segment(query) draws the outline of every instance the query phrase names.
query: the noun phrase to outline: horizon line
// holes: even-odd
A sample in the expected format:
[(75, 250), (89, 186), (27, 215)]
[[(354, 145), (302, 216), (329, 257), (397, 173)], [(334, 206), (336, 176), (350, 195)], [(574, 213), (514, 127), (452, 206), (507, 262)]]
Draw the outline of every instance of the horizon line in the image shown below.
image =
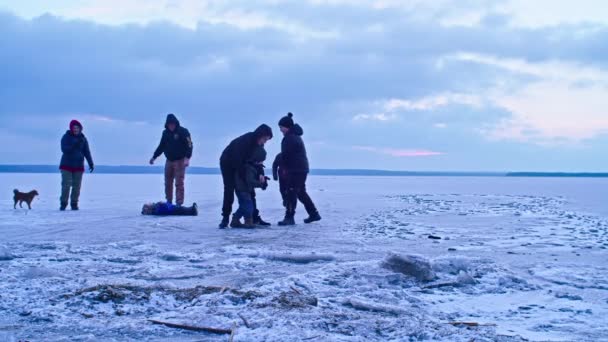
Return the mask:
[[(608, 178), (608, 172), (589, 172), (585, 171), (579, 172), (551, 171), (448, 171), (426, 170), (420, 171), (402, 170), (369, 169), (349, 168), (317, 168), (309, 170), (311, 175), (344, 176), (459, 176), (514, 177), (604, 177)], [(153, 174), (162, 173), (163, 167), (158, 165), (98, 165), (96, 168), (96, 173), (105, 174)], [(51, 164), (0, 164), (0, 173), (54, 173), (59, 169), (57, 165)], [(190, 174), (220, 174), (220, 167), (194, 166), (190, 166)]]

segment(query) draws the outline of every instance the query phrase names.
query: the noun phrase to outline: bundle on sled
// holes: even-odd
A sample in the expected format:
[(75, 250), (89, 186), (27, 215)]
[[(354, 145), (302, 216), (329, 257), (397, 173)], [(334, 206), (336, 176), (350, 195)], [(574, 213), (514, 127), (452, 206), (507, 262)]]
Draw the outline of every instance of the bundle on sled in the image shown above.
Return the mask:
[(190, 207), (174, 205), (170, 203), (164, 202), (159, 202), (153, 203), (144, 204), (142, 211), (142, 215), (165, 216), (197, 216), (198, 214), (197, 204), (195, 203)]

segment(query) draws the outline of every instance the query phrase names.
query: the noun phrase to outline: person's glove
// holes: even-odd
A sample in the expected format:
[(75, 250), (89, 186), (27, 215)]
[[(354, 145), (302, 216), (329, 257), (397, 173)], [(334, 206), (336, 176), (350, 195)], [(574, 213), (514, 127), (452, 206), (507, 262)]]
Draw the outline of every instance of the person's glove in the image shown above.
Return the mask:
[(276, 173), (274, 173), (273, 176), (274, 181), (278, 181), (279, 179), (278, 174)]
[(155, 159), (154, 157), (150, 159), (149, 163), (150, 165), (154, 165)]
[(93, 172), (95, 168), (94, 165), (90, 165), (89, 168), (89, 172), (92, 173)]

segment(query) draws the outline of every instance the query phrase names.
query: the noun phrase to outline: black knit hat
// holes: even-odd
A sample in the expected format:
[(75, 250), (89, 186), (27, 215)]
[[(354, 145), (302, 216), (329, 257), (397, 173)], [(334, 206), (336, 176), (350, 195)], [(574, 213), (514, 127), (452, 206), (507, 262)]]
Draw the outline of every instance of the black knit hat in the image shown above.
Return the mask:
[(288, 128), (292, 128), (294, 125), (293, 115), (290, 111), (285, 117), (281, 118), (279, 122), (279, 126), (285, 127)]

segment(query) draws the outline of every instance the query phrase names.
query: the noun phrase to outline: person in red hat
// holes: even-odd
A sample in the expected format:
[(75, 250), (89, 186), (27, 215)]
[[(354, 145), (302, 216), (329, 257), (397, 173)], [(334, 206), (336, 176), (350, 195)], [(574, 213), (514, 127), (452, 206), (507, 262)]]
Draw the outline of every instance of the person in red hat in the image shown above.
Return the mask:
[(60, 201), (60, 210), (64, 211), (67, 207), (69, 199), (72, 210), (80, 210), (78, 205), (83, 175), (85, 169), (84, 160), (86, 159), (88, 163), (90, 172), (93, 172), (94, 166), (88, 142), (82, 131), (83, 127), (81, 123), (76, 120), (72, 120), (69, 125), (69, 129), (64, 135), (61, 140), (62, 159), (61, 157), (60, 167), (62, 179), (62, 191)]

